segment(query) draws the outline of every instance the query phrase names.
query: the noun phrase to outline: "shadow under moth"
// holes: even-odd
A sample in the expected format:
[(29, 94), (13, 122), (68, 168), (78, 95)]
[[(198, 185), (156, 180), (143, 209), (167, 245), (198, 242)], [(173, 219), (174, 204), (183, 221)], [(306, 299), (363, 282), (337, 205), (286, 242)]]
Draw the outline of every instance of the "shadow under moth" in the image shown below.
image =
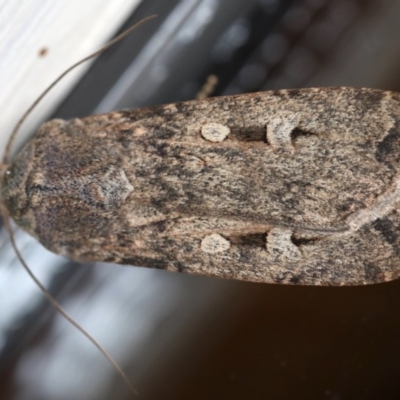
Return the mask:
[(400, 273), (400, 218), (397, 210), (400, 203), (400, 94), (369, 89), (339, 88), (287, 90), (212, 98), (130, 111), (120, 111), (67, 121), (53, 120), (44, 124), (37, 134), (15, 158), (2, 177), (1, 188), (2, 200), (15, 222), (52, 251), (78, 261), (104, 261), (256, 282), (315, 285), (355, 285), (376, 283), (396, 279)]

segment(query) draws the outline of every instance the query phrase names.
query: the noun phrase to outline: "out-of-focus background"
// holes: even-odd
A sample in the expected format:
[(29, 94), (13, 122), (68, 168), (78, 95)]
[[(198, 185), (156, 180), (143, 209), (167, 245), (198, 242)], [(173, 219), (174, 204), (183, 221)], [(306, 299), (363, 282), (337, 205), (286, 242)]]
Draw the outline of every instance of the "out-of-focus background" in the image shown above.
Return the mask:
[[(21, 136), (26, 138), (48, 117), (71, 118), (117, 109), (134, 108), (195, 98), (211, 75), (219, 79), (212, 95), (219, 95), (281, 88), (348, 85), (400, 90), (400, 2), (389, 0), (128, 0), (9, 1), (0, 0), (0, 106), (1, 138), (4, 142), (16, 120), (43, 88), (67, 67), (143, 17), (156, 13), (158, 17), (66, 80), (32, 115)], [(282, 286), (228, 281), (115, 265), (76, 265), (49, 253), (28, 236), (17, 230), (18, 243), (26, 260), (69, 312), (115, 356), (135, 383), (143, 400), (218, 399), (319, 399), (340, 400), (400, 399), (400, 281), (366, 287), (340, 288)], [(49, 306), (17, 262), (6, 235), (3, 230), (0, 234), (0, 399), (10, 400), (133, 399), (120, 378), (96, 349)]]

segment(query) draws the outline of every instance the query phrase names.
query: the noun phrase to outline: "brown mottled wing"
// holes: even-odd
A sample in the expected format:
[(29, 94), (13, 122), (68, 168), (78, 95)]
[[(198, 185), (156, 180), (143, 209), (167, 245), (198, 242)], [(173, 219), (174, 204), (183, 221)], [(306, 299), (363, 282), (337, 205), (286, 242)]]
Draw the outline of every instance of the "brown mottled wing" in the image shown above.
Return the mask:
[(99, 260), (259, 282), (323, 285), (347, 285), (382, 282), (398, 277), (400, 270), (399, 216), (396, 210), (400, 192), (398, 169), (400, 155), (399, 94), (369, 89), (329, 88), (278, 91), (207, 99), (134, 111), (115, 112), (67, 122), (56, 120), (43, 125), (37, 136), (17, 158), (5, 182), (3, 192), (14, 218), (51, 250), (78, 260)]

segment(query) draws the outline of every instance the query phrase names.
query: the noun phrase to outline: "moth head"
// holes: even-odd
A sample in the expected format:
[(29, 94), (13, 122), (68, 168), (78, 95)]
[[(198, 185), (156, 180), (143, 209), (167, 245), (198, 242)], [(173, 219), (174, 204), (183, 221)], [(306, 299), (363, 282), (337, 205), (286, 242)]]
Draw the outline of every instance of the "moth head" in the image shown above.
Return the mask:
[(26, 193), (26, 183), (31, 169), (32, 161), (32, 147), (29, 143), (15, 158), (10, 165), (4, 167), (3, 171), (1, 171), (1, 202), (15, 222), (25, 230), (34, 236), (34, 219), (32, 214), (29, 210), (29, 206), (28, 197)]

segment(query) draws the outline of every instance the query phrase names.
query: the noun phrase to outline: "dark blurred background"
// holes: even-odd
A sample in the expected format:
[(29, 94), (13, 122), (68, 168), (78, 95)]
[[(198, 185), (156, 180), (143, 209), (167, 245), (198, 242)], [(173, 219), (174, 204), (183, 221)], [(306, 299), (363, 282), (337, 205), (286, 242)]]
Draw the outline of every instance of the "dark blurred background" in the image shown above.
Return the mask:
[[(373, 286), (344, 288), (280, 286), (228, 281), (127, 267), (104, 265), (80, 266), (63, 262), (46, 284), (78, 320), (117, 357), (140, 391), (142, 400), (193, 399), (316, 399), (345, 400), (400, 399), (400, 281)], [(211, 75), (218, 79), (212, 94), (219, 95), (283, 88), (319, 86), (361, 86), (392, 90), (400, 90), (400, 2), (389, 0), (207, 0), (199, 1), (145, 0), (120, 30), (155, 12), (159, 17), (101, 56), (55, 114), (58, 118), (71, 118), (115, 109), (134, 108), (195, 98)], [(101, 355), (41, 300), (35, 301), (30, 308), (22, 307), (15, 312), (13, 323), (4, 326), (0, 342), (0, 399), (128, 399), (132, 397)], [(53, 263), (32, 244), (26, 244), (26, 256), (31, 263)]]

